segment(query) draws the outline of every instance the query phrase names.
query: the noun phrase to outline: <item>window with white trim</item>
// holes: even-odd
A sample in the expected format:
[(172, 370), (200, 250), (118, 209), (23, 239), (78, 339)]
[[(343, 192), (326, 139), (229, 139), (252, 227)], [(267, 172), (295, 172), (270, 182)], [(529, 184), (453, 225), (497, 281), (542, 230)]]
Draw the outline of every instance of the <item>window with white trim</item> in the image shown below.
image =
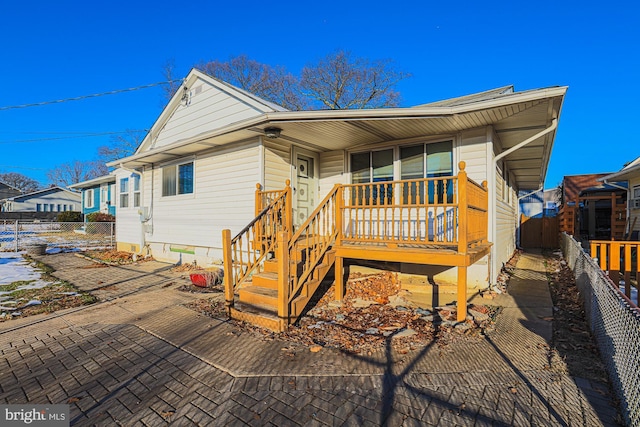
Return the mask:
[(640, 199), (640, 186), (634, 186), (633, 189), (633, 193), (632, 198), (635, 199)]
[(140, 205), (141, 192), (140, 191), (140, 175), (135, 174), (137, 175), (133, 175), (133, 206), (135, 207), (139, 207)]
[(122, 208), (127, 208), (129, 205), (129, 179), (127, 178), (123, 178), (121, 179), (120, 180), (120, 200), (119, 207)]
[[(352, 183), (356, 184), (367, 183), (375, 183), (396, 180), (420, 180), (426, 178), (435, 178), (453, 176), (453, 141), (446, 141), (399, 146), (381, 150), (356, 153), (351, 154), (351, 165)], [(448, 204), (453, 201), (454, 186), (453, 181), (444, 179), (425, 183), (406, 183), (403, 190), (403, 203), (416, 203), (423, 202), (427, 193), (429, 203), (443, 202), (445, 193)], [(364, 194), (365, 199), (378, 200), (384, 203), (393, 203), (392, 185), (372, 186), (374, 194)], [(399, 160), (399, 172), (394, 167), (394, 158)]]
[(94, 189), (87, 189), (89, 190), (85, 190), (84, 194), (85, 194), (84, 204), (85, 208), (93, 208), (94, 206)]
[(171, 196), (183, 194), (189, 194), (193, 193), (194, 181), (194, 163), (191, 162), (180, 164), (167, 166), (162, 168), (162, 196)]

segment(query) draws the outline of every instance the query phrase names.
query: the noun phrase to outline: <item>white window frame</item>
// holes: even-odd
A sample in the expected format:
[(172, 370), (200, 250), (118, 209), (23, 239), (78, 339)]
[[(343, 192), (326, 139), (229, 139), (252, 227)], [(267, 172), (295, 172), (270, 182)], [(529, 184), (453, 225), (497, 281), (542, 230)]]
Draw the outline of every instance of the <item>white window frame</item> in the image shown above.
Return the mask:
[(119, 196), (118, 207), (124, 209), (129, 208), (129, 194), (130, 186), (129, 177), (123, 177), (125, 178), (120, 178), (119, 183)]
[(86, 189), (84, 193), (85, 197), (84, 202), (84, 207), (89, 209), (94, 207), (94, 197), (95, 197), (94, 193), (94, 189)]
[(135, 173), (132, 177), (133, 197), (133, 207), (140, 207), (141, 199), (141, 193), (140, 189), (141, 183), (141, 176)]
[[(189, 160), (180, 162), (180, 163), (169, 164), (162, 167), (161, 197), (165, 198), (165, 197), (188, 196), (195, 194), (195, 159), (191, 159)], [(192, 174), (191, 179), (192, 183), (190, 192), (180, 192), (180, 167), (188, 164), (192, 164)], [(165, 175), (167, 170), (174, 169), (175, 173), (175, 188), (172, 193), (166, 194), (165, 191)]]

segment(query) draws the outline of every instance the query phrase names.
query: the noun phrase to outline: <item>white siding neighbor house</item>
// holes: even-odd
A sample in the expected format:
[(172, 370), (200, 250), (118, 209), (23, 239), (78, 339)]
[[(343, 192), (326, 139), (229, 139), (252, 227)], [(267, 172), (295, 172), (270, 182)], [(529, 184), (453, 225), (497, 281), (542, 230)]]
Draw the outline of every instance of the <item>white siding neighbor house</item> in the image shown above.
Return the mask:
[(81, 208), (81, 194), (64, 188), (55, 186), (30, 193), (8, 198), (4, 206), (5, 212), (54, 212), (75, 211), (80, 212)]
[[(409, 108), (351, 110), (289, 111), (193, 69), (133, 155), (110, 163), (116, 169), (117, 245), (120, 250), (152, 255), (159, 260), (190, 262), (194, 260), (203, 265), (221, 262), (223, 255), (222, 231), (229, 228), (234, 236), (256, 216), (256, 185), (263, 190), (282, 190), (290, 180), (294, 226), (299, 227), (336, 184), (353, 184), (457, 176), (463, 167), (469, 178), (480, 185), (485, 181), (488, 192), (487, 234), (491, 252), (470, 267), (469, 287), (485, 287), (494, 280), (501, 267), (512, 255), (516, 247), (516, 232), (518, 221), (518, 191), (539, 189), (544, 181), (563, 101), (567, 87), (555, 87), (517, 92), (510, 86)], [(456, 267), (433, 268), (434, 279), (456, 283)], [(434, 191), (451, 195), (454, 186), (428, 190), (431, 199)]]
[(630, 239), (636, 241), (640, 240), (640, 156), (634, 160), (625, 166), (618, 172), (606, 176), (598, 180), (606, 183), (617, 182), (627, 182), (627, 200), (628, 204), (627, 215), (627, 228), (624, 235), (628, 235)]

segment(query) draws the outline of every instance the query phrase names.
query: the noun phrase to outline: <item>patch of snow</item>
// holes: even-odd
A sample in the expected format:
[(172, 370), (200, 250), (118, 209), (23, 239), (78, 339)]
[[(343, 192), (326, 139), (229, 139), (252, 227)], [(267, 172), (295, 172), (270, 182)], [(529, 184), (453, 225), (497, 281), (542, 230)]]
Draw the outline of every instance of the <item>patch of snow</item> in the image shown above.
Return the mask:
[(41, 275), (23, 258), (21, 253), (9, 252), (0, 252), (0, 285), (8, 284), (19, 281), (39, 280)]

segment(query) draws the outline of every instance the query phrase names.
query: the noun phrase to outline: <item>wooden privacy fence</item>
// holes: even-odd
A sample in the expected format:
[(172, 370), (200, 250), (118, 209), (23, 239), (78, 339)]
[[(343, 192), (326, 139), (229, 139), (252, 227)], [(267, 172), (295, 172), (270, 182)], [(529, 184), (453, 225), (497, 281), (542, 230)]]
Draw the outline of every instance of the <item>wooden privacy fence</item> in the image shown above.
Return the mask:
[[(638, 252), (640, 248), (640, 242), (622, 241), (591, 241), (590, 249), (592, 258), (597, 258), (600, 267), (603, 271), (608, 272), (609, 276), (617, 286), (620, 282), (621, 277), (624, 281), (624, 292), (627, 297), (631, 298), (632, 279), (634, 280), (637, 288), (640, 275), (640, 265), (638, 261)], [(640, 305), (640, 294), (633, 303)]]
[(531, 218), (521, 215), (520, 228), (520, 245), (524, 248), (542, 248), (547, 249), (556, 248), (560, 245), (558, 239), (559, 233), (559, 217), (553, 217)]

